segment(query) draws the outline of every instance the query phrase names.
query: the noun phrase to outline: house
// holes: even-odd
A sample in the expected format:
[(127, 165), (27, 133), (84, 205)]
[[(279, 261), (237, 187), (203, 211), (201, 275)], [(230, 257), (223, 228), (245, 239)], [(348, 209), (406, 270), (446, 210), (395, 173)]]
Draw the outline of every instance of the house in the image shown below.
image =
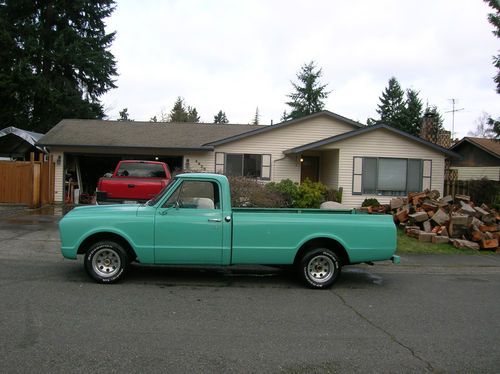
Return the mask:
[(500, 181), (500, 141), (490, 139), (471, 137), (465, 137), (449, 149), (460, 155), (462, 159), (455, 159), (451, 161), (450, 170), (456, 170), (458, 175), (458, 180), (480, 179), (485, 177), (491, 180)]
[(279, 181), (289, 179), (299, 182), (307, 178), (313, 181), (320, 181), (332, 188), (343, 190), (343, 204), (350, 207), (359, 207), (364, 199), (375, 197), (382, 203), (387, 203), (394, 196), (406, 195), (410, 191), (419, 191), (428, 187), (443, 192), (445, 157), (459, 157), (452, 151), (385, 125), (366, 126), (329, 111), (324, 111), (301, 118), (269, 126), (181, 123), (125, 122), (90, 120), (64, 120), (51, 129), (38, 143), (48, 148), (57, 160), (55, 201), (63, 201), (65, 181), (68, 177), (68, 172), (75, 168), (85, 191), (92, 192), (99, 176), (112, 169), (118, 160), (124, 158), (164, 160), (173, 168), (256, 177), (264, 181)]

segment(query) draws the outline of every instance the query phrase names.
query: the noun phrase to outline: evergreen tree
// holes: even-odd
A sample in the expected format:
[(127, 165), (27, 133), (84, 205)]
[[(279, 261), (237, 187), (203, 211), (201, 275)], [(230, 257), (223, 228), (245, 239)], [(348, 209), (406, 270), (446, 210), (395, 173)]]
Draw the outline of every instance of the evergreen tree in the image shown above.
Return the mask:
[(200, 118), (195, 107), (187, 106), (187, 108), (184, 102), (184, 99), (179, 96), (176, 101), (167, 119), (171, 122), (199, 122)]
[(169, 121), (172, 122), (187, 122), (188, 114), (185, 108), (183, 100), (181, 97), (178, 97), (169, 115)]
[(419, 97), (419, 92), (412, 89), (406, 89), (406, 95), (395, 77), (391, 77), (379, 100), (377, 112), (381, 117), (378, 119), (368, 119), (368, 125), (383, 123), (416, 136), (420, 136), (421, 122), (423, 114), (423, 104)]
[(327, 84), (323, 85), (318, 81), (322, 75), (322, 69), (316, 67), (315, 61), (312, 61), (308, 64), (304, 64), (297, 75), (298, 83), (291, 82), (295, 91), (286, 96), (292, 100), (286, 103), (286, 104), (291, 107), (291, 111), (286, 119), (294, 119), (303, 117), (323, 110), (324, 106), (324, 101), (330, 93), (326, 88)]
[(251, 123), (253, 125), (259, 125), (260, 123), (260, 116), (258, 107), (257, 106), (256, 111), (254, 117), (254, 118)]
[[(496, 12), (488, 14), (488, 19), (490, 23), (494, 26), (493, 34), (499, 38), (500, 38), (500, 0), (485, 0), (485, 2)], [(491, 116), (488, 120), (488, 123), (491, 127), (493, 134), (493, 138), (500, 141), (500, 118), (494, 119)], [(500, 95), (500, 53), (493, 57), (493, 63), (497, 70), (497, 74), (494, 78), (496, 85), (496, 90)]]
[(285, 111), (287, 110), (284, 110), (281, 118), (281, 121), (287, 121), (289, 117), (289, 114)]
[(115, 7), (113, 0), (95, 0), (61, 1), (56, 0), (36, 1), (2, 0), (0, 4), (0, 123), (44, 133), (63, 118), (101, 118), (105, 115), (99, 99), (105, 92), (115, 87), (113, 79), (117, 74), (114, 56), (108, 51), (115, 37), (115, 33), (106, 33), (104, 19), (110, 16)]
[(129, 108), (125, 108), (121, 111), (119, 111), (119, 118), (116, 120), (121, 121), (131, 121), (133, 120), (129, 118), (128, 109)]
[[(484, 0), (495, 12), (488, 14), (488, 19), (490, 23), (494, 26), (493, 34), (499, 38), (500, 38), (500, 0)], [(497, 93), (500, 93), (500, 53), (493, 57), (493, 61), (494, 65), (497, 69), (497, 73), (494, 79), (496, 86)]]
[(500, 118), (499, 118), (496, 120), (490, 117), (488, 120), (488, 124), (490, 127), (493, 134), (492, 137), (495, 140), (500, 141)]
[(226, 116), (225, 111), (224, 113), (221, 109), (214, 117), (214, 124), (226, 124), (229, 122)]
[(382, 123), (397, 128), (401, 128), (401, 124), (403, 120), (404, 104), (405, 102), (404, 97), (404, 93), (399, 83), (395, 77), (391, 77), (389, 80), (388, 85), (383, 92), (381, 97), (379, 97), (380, 103), (377, 110), (376, 110), (381, 119), (373, 121), (376, 123)]
[(196, 123), (200, 122), (200, 118), (195, 107), (191, 107), (189, 105), (187, 111), (188, 115), (187, 118), (187, 122), (191, 122)]
[(444, 123), (442, 116), (439, 111), (437, 107), (438, 106), (426, 104), (427, 105), (424, 111), (424, 116), (427, 117), (431, 117), (435, 118), (435, 121), (437, 125), (437, 131), (440, 130), (444, 129), (443, 126), (443, 121)]
[(405, 106), (402, 117), (402, 124), (401, 129), (413, 135), (418, 136), (420, 135), (422, 113), (423, 107), (422, 101), (418, 98), (419, 92), (412, 89), (408, 89), (406, 92), (406, 97)]

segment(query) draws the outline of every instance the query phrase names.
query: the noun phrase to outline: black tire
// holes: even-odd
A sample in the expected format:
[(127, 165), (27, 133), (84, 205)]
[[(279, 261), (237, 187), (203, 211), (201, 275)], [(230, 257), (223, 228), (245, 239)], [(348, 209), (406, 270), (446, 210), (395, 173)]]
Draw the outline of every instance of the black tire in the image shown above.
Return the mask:
[(114, 283), (120, 280), (124, 275), (129, 267), (130, 261), (129, 257), (125, 249), (118, 243), (111, 241), (101, 241), (92, 245), (85, 254), (84, 262), (84, 266), (89, 276), (99, 283)]
[(338, 255), (332, 250), (325, 248), (315, 248), (305, 253), (301, 259), (298, 266), (299, 275), (308, 287), (316, 289), (325, 289), (331, 287), (339, 277), (341, 272), (341, 264)]

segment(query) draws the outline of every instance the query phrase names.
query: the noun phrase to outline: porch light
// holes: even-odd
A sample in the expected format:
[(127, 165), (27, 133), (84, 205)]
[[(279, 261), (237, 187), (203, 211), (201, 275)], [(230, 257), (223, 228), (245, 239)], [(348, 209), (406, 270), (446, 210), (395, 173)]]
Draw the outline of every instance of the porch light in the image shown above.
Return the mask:
[(300, 160), (301, 163), (305, 160), (301, 157)]

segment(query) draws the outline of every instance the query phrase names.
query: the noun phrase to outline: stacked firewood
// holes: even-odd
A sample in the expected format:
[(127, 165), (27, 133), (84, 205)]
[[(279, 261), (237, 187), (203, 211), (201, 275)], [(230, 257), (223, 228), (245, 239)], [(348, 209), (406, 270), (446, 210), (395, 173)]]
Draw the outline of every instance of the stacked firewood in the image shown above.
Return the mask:
[(500, 236), (500, 214), (495, 210), (485, 205), (476, 206), (471, 200), (469, 196), (464, 195), (446, 196), (440, 199), (439, 192), (427, 190), (419, 193), (411, 193), (405, 198), (395, 198), (391, 200), (389, 208), (394, 217), (395, 221), (403, 227), (407, 235), (416, 238), (420, 241), (435, 243), (446, 243), (450, 242), (457, 248), (464, 248), (491, 250), (498, 251)]

